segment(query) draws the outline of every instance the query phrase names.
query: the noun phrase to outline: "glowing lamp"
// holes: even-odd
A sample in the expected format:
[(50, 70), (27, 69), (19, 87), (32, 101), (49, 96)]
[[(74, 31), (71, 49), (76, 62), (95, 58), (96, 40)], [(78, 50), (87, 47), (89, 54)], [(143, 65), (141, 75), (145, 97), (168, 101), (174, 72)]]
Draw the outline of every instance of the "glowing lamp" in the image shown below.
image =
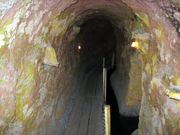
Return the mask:
[(139, 45), (138, 41), (134, 41), (133, 43), (132, 41), (131, 47), (134, 48), (139, 49)]
[(79, 44), (78, 46), (78, 50), (81, 50), (81, 46)]

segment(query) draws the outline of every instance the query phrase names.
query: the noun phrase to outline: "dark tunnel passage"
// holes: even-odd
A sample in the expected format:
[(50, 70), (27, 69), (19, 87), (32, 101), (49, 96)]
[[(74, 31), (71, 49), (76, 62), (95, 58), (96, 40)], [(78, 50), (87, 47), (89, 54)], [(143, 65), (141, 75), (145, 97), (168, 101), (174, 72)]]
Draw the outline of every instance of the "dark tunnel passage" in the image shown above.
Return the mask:
[[(114, 34), (114, 30), (113, 26), (109, 20), (105, 17), (100, 15), (98, 16), (94, 16), (93, 18), (89, 18), (85, 21), (83, 23), (80, 27), (80, 32), (77, 36), (76, 41), (76, 46), (80, 45), (82, 48), (81, 52), (80, 53), (80, 65), (86, 65), (87, 71), (94, 67), (95, 66), (100, 65), (102, 62), (103, 57), (106, 57), (107, 61), (110, 61), (112, 55), (115, 50), (116, 44), (116, 38)], [(105, 64), (107, 65), (107, 66), (111, 64), (109, 63)]]
[[(112, 87), (111, 84), (110, 80), (111, 76), (116, 70), (116, 66), (115, 64), (112, 68), (112, 59), (113, 55), (117, 57), (120, 57), (116, 54), (119, 53), (123, 53), (125, 36), (123, 35), (123, 31), (118, 29), (109, 21), (107, 17), (100, 15), (98, 15), (91, 18), (86, 19), (80, 26), (80, 31), (75, 40), (75, 46), (79, 49), (80, 61), (80, 66), (84, 68), (82, 71), (84, 71), (84, 75), (89, 74), (89, 72), (95, 71), (96, 73), (97, 79), (99, 76), (99, 74), (102, 78), (103, 57), (104, 58), (106, 59), (105, 66), (108, 70), (107, 77), (107, 102), (111, 107), (111, 134), (113, 135), (117, 135), (121, 134), (125, 135), (129, 135), (135, 130), (138, 128), (138, 116), (134, 117), (127, 117), (120, 114), (118, 107), (118, 102)], [(121, 70), (123, 77), (119, 77), (123, 79), (122, 82), (125, 88), (128, 83), (129, 60), (129, 55), (125, 58), (117, 58), (120, 59), (121, 64)], [(134, 50), (129, 50), (133, 55)], [(118, 59), (114, 57), (115, 61)], [(115, 50), (119, 49), (119, 51), (118, 52)], [(81, 48), (77, 47), (81, 46)], [(118, 89), (121, 90), (121, 88)]]

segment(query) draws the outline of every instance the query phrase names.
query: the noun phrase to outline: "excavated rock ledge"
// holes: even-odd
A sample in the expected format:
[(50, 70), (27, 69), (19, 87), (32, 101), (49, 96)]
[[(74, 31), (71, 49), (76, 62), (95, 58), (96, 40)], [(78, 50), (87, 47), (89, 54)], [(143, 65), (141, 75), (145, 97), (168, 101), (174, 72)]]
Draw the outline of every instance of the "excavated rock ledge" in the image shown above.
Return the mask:
[[(128, 106), (125, 100), (126, 96), (128, 96), (127, 91), (128, 93), (127, 89), (128, 91), (128, 85), (129, 81), (128, 81), (127, 77), (122, 77), (121, 79), (121, 75), (118, 74), (117, 71), (113, 73), (111, 77), (111, 84), (116, 96), (116, 98), (118, 102), (119, 110), (120, 114), (128, 117), (135, 117), (139, 116), (140, 104), (136, 104), (132, 106)], [(137, 94), (139, 94), (138, 92)]]

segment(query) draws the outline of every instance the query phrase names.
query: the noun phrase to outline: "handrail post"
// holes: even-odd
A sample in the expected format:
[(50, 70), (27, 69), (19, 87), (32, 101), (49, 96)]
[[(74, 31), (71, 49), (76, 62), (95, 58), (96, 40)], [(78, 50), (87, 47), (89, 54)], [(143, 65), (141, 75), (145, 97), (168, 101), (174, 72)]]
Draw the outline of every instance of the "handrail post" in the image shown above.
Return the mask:
[(105, 105), (106, 103), (106, 96), (107, 92), (106, 94), (107, 88), (107, 70), (105, 66), (105, 58), (103, 58), (103, 93), (104, 97), (103, 95)]
[(110, 111), (110, 105), (107, 105), (106, 99), (107, 97), (107, 70), (105, 66), (105, 58), (103, 58), (103, 92), (104, 106), (104, 110), (105, 124), (105, 135), (110, 135), (111, 133), (111, 127), (110, 123), (111, 119), (110, 114), (111, 116)]

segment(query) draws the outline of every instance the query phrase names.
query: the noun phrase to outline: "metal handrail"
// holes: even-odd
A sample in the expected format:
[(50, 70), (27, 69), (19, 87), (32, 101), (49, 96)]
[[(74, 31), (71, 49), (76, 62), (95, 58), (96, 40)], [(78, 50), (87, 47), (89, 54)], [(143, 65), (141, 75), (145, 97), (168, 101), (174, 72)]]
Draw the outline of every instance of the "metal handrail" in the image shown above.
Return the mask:
[(110, 120), (111, 122), (110, 117), (110, 105), (107, 105), (107, 100), (106, 102), (107, 94), (107, 68), (105, 66), (105, 58), (103, 58), (103, 93), (104, 107), (104, 114), (105, 120), (104, 118), (105, 122), (105, 135), (110, 135), (111, 133), (111, 132), (110, 128), (111, 130)]

